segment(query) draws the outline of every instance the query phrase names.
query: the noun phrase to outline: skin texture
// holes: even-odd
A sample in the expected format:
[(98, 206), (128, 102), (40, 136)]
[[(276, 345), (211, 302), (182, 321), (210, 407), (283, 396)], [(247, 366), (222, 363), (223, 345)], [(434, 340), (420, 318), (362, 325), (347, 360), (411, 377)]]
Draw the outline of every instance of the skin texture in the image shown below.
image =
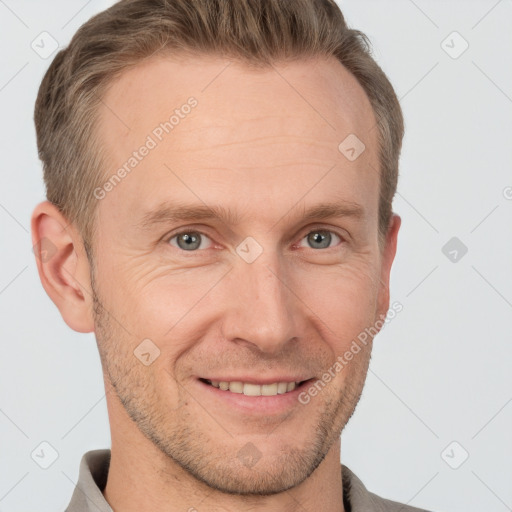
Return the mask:
[[(32, 216), (33, 244), (46, 236), (57, 249), (48, 261), (37, 260), (41, 281), (69, 327), (80, 332), (95, 332), (103, 368), (112, 440), (112, 458), (105, 495), (114, 510), (208, 511), (246, 511), (343, 510), (339, 438), (359, 399), (367, 373), (372, 343), (368, 343), (307, 405), (297, 402), (284, 411), (270, 414), (242, 412), (205, 392), (197, 377), (244, 375), (256, 379), (279, 375), (320, 378), (359, 334), (385, 316), (389, 306), (389, 278), (401, 218), (393, 215), (384, 247), (378, 247), (378, 178), (377, 131), (370, 103), (357, 81), (335, 59), (302, 60), (262, 71), (216, 57), (173, 58), (156, 56), (124, 72), (109, 88), (101, 108), (100, 134), (108, 153), (107, 179), (143, 144), (156, 127), (192, 96), (199, 102), (98, 204), (97, 231), (93, 242), (95, 266), (93, 276), (78, 231), (47, 201), (37, 206)], [(165, 221), (141, 228), (141, 218), (164, 202), (228, 207), (239, 216), (236, 223), (226, 220)], [(364, 216), (301, 221), (304, 210), (324, 202), (356, 203), (364, 209)], [(356, 134), (367, 148), (355, 161), (349, 161), (337, 147), (350, 134)], [(161, 352), (151, 364), (145, 366), (133, 353), (146, 338)], [(263, 252), (250, 264), (236, 250), (248, 236), (256, 240)], [(192, 252), (174, 235), (184, 231), (201, 239)], [(255, 465), (247, 465), (239, 454), (250, 447), (260, 456)], [(318, 231), (328, 237), (323, 246), (314, 236)]]

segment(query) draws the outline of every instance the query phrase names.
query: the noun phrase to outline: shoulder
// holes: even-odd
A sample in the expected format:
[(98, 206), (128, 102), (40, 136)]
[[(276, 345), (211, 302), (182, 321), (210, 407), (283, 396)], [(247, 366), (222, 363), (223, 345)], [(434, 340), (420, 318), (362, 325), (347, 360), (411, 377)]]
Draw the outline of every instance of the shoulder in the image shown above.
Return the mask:
[(401, 503), (383, 498), (367, 490), (362, 481), (346, 466), (342, 465), (342, 472), (343, 490), (346, 512), (431, 512), (424, 509), (414, 507)]

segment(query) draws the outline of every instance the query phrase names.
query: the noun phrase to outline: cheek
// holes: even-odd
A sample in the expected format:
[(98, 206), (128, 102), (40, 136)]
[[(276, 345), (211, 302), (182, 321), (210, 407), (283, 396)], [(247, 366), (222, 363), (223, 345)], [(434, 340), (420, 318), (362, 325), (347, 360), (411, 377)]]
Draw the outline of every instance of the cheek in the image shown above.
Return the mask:
[(300, 277), (299, 295), (306, 305), (327, 327), (321, 330), (325, 333), (325, 337), (338, 345), (339, 351), (356, 336), (373, 322), (377, 307), (378, 278), (375, 277), (375, 272), (367, 265), (361, 264), (313, 272), (303, 272)]
[(137, 257), (133, 257), (129, 264), (104, 265), (98, 275), (98, 280), (101, 284), (102, 294), (106, 308), (110, 307), (112, 312), (123, 326), (137, 338), (155, 338), (155, 340), (171, 337), (175, 338), (182, 325), (191, 325), (190, 316), (202, 309), (202, 301), (208, 300), (208, 295), (226, 272), (226, 267), (207, 265), (201, 267), (176, 269), (168, 265), (148, 265), (141, 256), (139, 263)]
[[(132, 265), (128, 267), (113, 268), (111, 274), (100, 276), (107, 287), (106, 307), (132, 335), (134, 346), (147, 338), (153, 341), (162, 351), (168, 361), (174, 359), (190, 348), (191, 340), (200, 339), (212, 326), (214, 321), (232, 301), (221, 298), (236, 295), (236, 290), (232, 290), (227, 265), (208, 265), (176, 271), (163, 268), (149, 271), (142, 266)], [(296, 300), (296, 313), (305, 317), (329, 344), (336, 354), (343, 352), (347, 344), (375, 320), (378, 277), (368, 255), (358, 255), (341, 265), (317, 265), (297, 266), (288, 268), (285, 280)]]
[[(131, 292), (126, 303), (137, 306), (132, 311), (131, 321), (136, 329), (143, 329), (158, 339), (173, 340), (173, 346), (180, 350), (180, 340), (193, 339), (195, 330), (200, 330), (209, 316), (219, 310), (219, 297), (216, 293), (220, 289), (223, 276), (226, 272), (226, 268), (205, 266), (201, 268), (162, 272), (146, 280), (143, 286), (138, 286), (135, 293)], [(211, 298), (215, 294), (215, 301)]]

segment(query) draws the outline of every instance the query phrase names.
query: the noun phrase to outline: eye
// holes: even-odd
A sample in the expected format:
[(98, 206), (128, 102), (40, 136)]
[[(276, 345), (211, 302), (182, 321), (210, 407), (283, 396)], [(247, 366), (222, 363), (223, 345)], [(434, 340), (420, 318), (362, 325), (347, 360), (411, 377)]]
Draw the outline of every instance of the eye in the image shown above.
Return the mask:
[[(181, 250), (188, 252), (198, 252), (198, 250), (204, 250), (212, 247), (212, 242), (210, 238), (202, 232), (193, 230), (187, 230), (175, 234), (167, 238), (167, 243)], [(323, 229), (316, 229), (309, 232), (301, 241), (305, 240), (309, 247), (315, 249), (328, 249), (335, 246), (331, 246), (332, 242), (338, 239), (338, 245), (343, 240), (341, 236), (331, 230)], [(298, 246), (304, 247), (301, 242)]]
[[(196, 231), (183, 231), (174, 235), (167, 240), (170, 244), (179, 249), (190, 252), (199, 249), (207, 249), (204, 243), (205, 239), (210, 240), (206, 235), (200, 232)], [(176, 239), (176, 243), (172, 242)]]
[(316, 229), (309, 232), (302, 240), (306, 240), (306, 243), (310, 244), (310, 248), (317, 249), (326, 249), (330, 248), (331, 242), (333, 241), (333, 237), (338, 238), (341, 243), (342, 238), (337, 234), (332, 231), (324, 229)]

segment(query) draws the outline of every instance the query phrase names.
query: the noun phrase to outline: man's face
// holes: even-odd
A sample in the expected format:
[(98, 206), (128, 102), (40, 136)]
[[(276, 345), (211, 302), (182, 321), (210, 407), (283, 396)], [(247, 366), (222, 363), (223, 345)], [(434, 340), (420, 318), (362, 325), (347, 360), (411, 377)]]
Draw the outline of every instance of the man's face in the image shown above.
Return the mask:
[[(313, 472), (336, 441), (359, 400), (369, 362), (371, 342), (305, 405), (298, 395), (323, 376), (357, 336), (387, 312), (387, 273), (378, 244), (378, 163), (375, 121), (368, 99), (354, 78), (335, 60), (305, 61), (260, 71), (211, 57), (178, 61), (159, 57), (132, 68), (115, 81), (102, 101), (100, 134), (109, 157), (107, 180), (138, 151), (137, 164), (99, 201), (95, 250), (96, 334), (107, 383), (113, 386), (109, 413), (134, 420), (123, 426), (135, 437), (141, 432), (168, 457), (199, 480), (224, 492), (271, 494), (299, 484)], [(256, 397), (210, 385), (206, 380), (268, 384), (265, 388), (246, 386), (245, 391), (272, 393), (283, 388), (270, 383), (310, 381), (289, 393)], [(173, 218), (172, 212), (152, 214), (164, 206), (170, 209), (187, 206), (231, 212), (236, 217)], [(367, 145), (361, 155), (351, 162), (337, 147), (351, 133)], [(344, 208), (347, 214), (304, 219), (305, 212), (328, 203)], [(159, 126), (176, 112), (179, 120), (168, 133)], [(192, 96), (198, 103), (190, 108), (182, 108)], [(150, 148), (142, 158), (138, 148), (145, 144)]]

